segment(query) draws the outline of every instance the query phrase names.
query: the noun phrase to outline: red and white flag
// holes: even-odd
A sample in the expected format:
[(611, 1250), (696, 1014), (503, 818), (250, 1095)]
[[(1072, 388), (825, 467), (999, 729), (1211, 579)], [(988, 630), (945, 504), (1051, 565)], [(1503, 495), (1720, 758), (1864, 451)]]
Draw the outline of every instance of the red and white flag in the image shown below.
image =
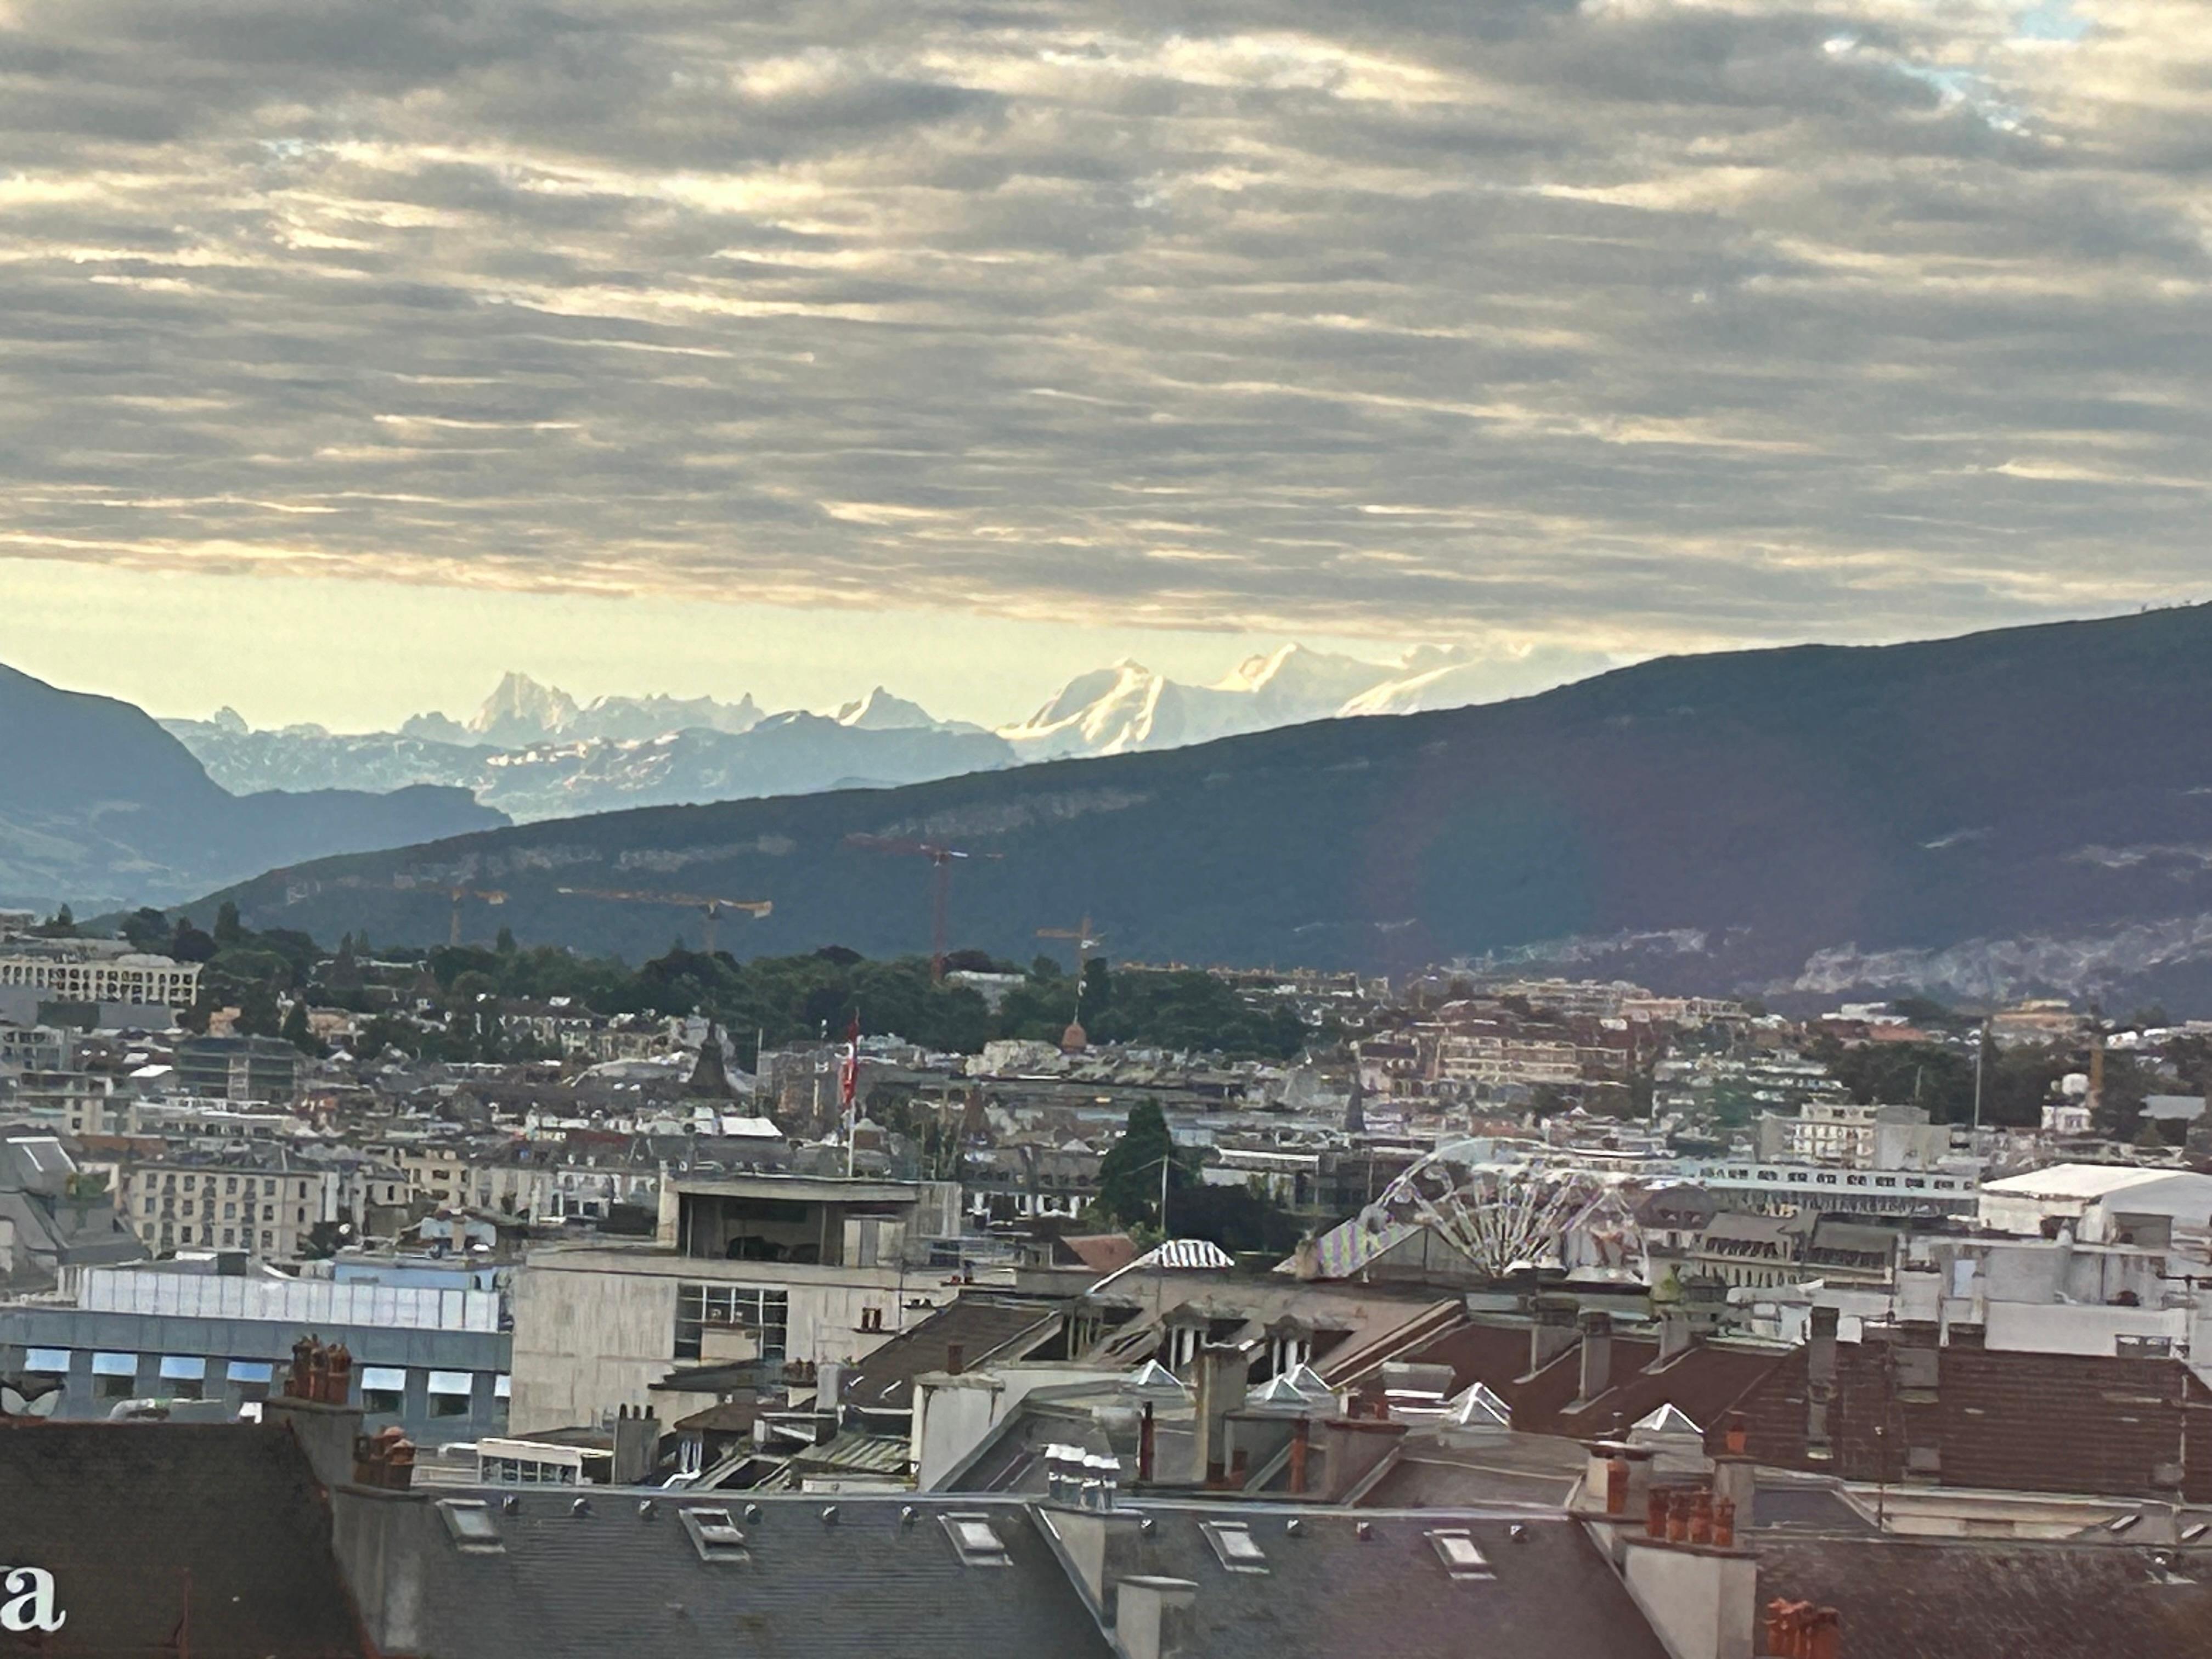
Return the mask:
[(846, 1035), (846, 1050), (840, 1069), (841, 1104), (849, 1110), (855, 1102), (857, 1090), (858, 1064), (857, 1046), (860, 1032), (858, 1013), (855, 1008)]

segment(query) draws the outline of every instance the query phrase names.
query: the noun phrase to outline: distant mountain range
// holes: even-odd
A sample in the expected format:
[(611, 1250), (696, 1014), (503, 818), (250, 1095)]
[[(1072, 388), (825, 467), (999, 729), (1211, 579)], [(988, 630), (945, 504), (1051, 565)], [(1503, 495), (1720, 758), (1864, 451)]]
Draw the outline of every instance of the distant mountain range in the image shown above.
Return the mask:
[(109, 904), (164, 904), (273, 866), (505, 823), (507, 820), (459, 790), (416, 787), (379, 793), (322, 789), (301, 793), (235, 795), (216, 785), (189, 751), (142, 711), (113, 699), (64, 690), (0, 666), (0, 903), (43, 908), (70, 901), (82, 915)]
[(997, 729), (942, 720), (880, 686), (830, 715), (765, 713), (749, 694), (732, 704), (709, 698), (609, 696), (580, 704), (566, 692), (511, 671), (472, 716), (417, 714), (395, 732), (343, 735), (312, 724), (257, 731), (228, 708), (208, 719), (163, 721), (224, 787), (238, 792), (337, 788), (384, 791), (423, 783), (460, 788), (520, 823), (643, 805), (690, 804), (860, 786), (890, 787), (1042, 760), (1153, 750), (1341, 714), (1401, 714), (1467, 703), (1493, 693), (1498, 664), (1452, 648), (1418, 647), (1394, 667), (1292, 646), (1247, 659), (1214, 685), (1182, 684), (1129, 661), (1079, 677), (1027, 719)]
[[(875, 954), (927, 948), (928, 864), (854, 843), (854, 836), (945, 842), (998, 857), (957, 866), (951, 889), (955, 941), (1026, 961), (1040, 929), (1091, 915), (1116, 958), (1401, 968), (1457, 958), (1702, 989), (1814, 998), (1916, 988), (1978, 1000), (2045, 991), (2212, 1006), (2212, 610), (2183, 609), (1881, 648), (1804, 647), (1655, 660), (1518, 701), (1386, 720), (1337, 719), (1187, 746), (986, 772), (897, 789), (634, 811), (505, 830), (289, 870), (234, 890), (252, 922), (419, 941), (443, 933), (444, 901), (394, 890), (401, 880), (495, 885), (509, 896), (498, 917), (523, 938), (643, 957), (696, 925), (680, 910), (562, 894), (563, 886), (775, 900), (774, 915), (721, 933), (739, 956), (841, 943)], [(1133, 748), (1203, 732), (1206, 704), (1121, 669), (1041, 711), (1024, 728)], [(1288, 659), (1245, 673), (1255, 688), (1300, 676), (1316, 697), (1343, 690), (1332, 668)]]

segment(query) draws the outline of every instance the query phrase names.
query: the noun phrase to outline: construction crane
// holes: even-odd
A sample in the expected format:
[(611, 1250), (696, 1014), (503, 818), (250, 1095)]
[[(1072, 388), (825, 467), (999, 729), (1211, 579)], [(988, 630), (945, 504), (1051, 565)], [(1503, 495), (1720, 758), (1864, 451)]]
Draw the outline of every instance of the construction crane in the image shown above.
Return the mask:
[(928, 858), (933, 866), (932, 954), (932, 982), (942, 983), (946, 963), (950, 872), (953, 862), (978, 858), (996, 860), (1004, 856), (998, 853), (973, 853), (934, 843), (859, 834), (846, 836), (846, 844), (894, 855)]
[(1105, 942), (1104, 935), (1094, 933), (1091, 918), (1086, 914), (1075, 928), (1039, 928), (1035, 936), (1040, 939), (1075, 940), (1077, 974), (1080, 976), (1089, 951)]
[(401, 878), (393, 884), (403, 890), (416, 890), (426, 888), (442, 892), (450, 904), (448, 948), (459, 948), (462, 943), (462, 906), (466, 900), (476, 897), (494, 907), (505, 904), (508, 895), (501, 890), (481, 890), (454, 884), (423, 882)]
[(738, 900), (717, 897), (623, 890), (603, 890), (562, 886), (556, 889), (559, 894), (616, 902), (674, 905), (699, 910), (703, 917), (703, 948), (706, 954), (714, 953), (717, 921), (723, 911), (742, 911), (757, 919), (767, 917), (773, 910), (772, 900)]

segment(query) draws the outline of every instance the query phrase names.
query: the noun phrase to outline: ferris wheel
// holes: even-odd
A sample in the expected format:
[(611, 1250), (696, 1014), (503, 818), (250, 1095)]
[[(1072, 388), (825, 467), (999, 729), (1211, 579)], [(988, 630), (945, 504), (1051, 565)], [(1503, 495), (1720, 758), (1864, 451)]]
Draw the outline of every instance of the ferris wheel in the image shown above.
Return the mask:
[(1563, 1268), (1569, 1278), (1620, 1283), (1648, 1283), (1649, 1265), (1628, 1187), (1581, 1169), (1534, 1162), (1499, 1162), (1495, 1142), (1468, 1140), (1447, 1144), (1426, 1154), (1399, 1176), (1359, 1217), (1363, 1231), (1376, 1235), (1395, 1225), (1429, 1228), (1493, 1279), (1530, 1267)]

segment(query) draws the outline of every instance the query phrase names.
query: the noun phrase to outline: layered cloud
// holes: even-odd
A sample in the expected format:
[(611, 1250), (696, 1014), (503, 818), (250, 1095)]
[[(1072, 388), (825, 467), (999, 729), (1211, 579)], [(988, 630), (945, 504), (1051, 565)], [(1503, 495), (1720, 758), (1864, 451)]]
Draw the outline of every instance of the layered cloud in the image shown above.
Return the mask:
[(1872, 636), (2196, 594), (2212, 459), (2210, 13), (2193, 0), (1828, 4), (1464, 0), (760, 3), (706, 0), (0, 0), (0, 551), (142, 568), (275, 569), (538, 589), (953, 607), (1067, 620), (1542, 640), (1605, 649), (1819, 634)]

